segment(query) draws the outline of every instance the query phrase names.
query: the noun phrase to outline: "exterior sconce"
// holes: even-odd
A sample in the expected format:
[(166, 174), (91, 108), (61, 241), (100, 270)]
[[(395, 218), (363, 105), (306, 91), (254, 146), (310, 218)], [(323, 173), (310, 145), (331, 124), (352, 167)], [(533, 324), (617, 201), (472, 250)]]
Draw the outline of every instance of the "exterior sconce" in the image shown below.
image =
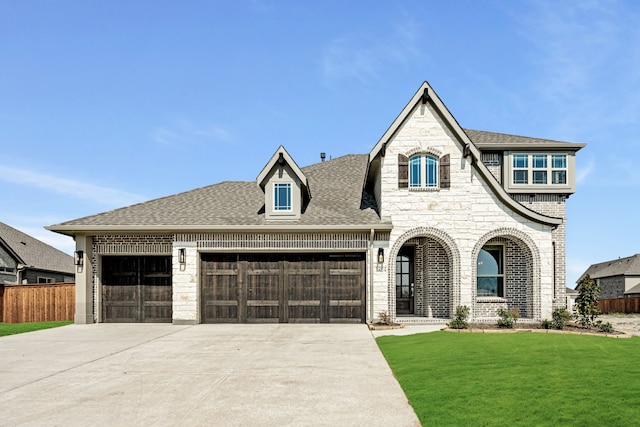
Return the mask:
[(377, 257), (378, 264), (383, 264), (384, 262), (384, 252), (383, 248), (379, 248), (378, 251), (378, 259)]
[(74, 253), (74, 265), (77, 266), (83, 266), (84, 260), (84, 252), (80, 250)]
[(186, 262), (186, 258), (185, 249), (180, 247), (178, 256), (179, 260), (180, 265), (181, 264), (185, 264)]

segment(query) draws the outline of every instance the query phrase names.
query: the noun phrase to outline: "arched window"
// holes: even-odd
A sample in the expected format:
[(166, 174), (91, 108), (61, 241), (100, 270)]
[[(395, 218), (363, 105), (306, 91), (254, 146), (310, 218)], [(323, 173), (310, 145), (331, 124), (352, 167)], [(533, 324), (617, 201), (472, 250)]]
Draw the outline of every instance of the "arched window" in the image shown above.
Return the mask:
[(409, 188), (432, 188), (438, 186), (438, 161), (435, 156), (421, 154), (413, 156), (409, 159)]
[(504, 248), (500, 245), (485, 245), (479, 252), (477, 262), (477, 297), (504, 297)]

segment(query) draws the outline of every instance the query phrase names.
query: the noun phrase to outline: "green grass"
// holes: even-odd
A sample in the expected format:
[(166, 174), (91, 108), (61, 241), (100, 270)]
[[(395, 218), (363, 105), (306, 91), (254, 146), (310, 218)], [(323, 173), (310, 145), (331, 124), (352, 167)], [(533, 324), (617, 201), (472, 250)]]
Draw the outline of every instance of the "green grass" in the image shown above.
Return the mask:
[(622, 339), (564, 334), (520, 333), (500, 334), (485, 334), (437, 332), (404, 336), (385, 336), (377, 338), (377, 342), (423, 425), (428, 426), (548, 426), (567, 425), (590, 426), (617, 426), (640, 425), (640, 410), (637, 405), (640, 394), (640, 338)]
[(47, 322), (41, 322), (19, 323), (14, 324), (0, 323), (0, 336), (4, 336), (9, 335), (18, 334), (35, 331), (43, 329), (53, 328), (62, 326), (67, 325), (73, 323), (72, 321), (51, 321)]

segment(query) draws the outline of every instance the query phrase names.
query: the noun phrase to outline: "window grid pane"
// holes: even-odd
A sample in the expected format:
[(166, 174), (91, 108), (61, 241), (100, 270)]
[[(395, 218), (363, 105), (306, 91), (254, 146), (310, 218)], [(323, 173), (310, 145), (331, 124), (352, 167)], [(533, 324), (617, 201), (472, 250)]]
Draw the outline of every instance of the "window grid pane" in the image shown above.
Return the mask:
[(292, 209), (291, 204), (291, 183), (274, 183), (274, 210), (279, 211), (289, 211)]
[(410, 158), (409, 165), (410, 187), (421, 187), (421, 156), (415, 156)]
[(533, 168), (542, 169), (546, 169), (547, 167), (547, 156), (546, 154), (544, 155), (533, 155), (532, 158), (532, 162)]
[(557, 169), (562, 168), (566, 168), (566, 155), (552, 155), (552, 168)]
[(528, 155), (524, 154), (517, 154), (513, 155), (513, 167), (516, 168), (527, 168), (528, 166)]
[(437, 162), (435, 158), (430, 156), (425, 156), (426, 164), (426, 187), (433, 187), (437, 186)]
[(534, 170), (533, 173), (533, 184), (547, 184), (547, 172), (545, 169), (544, 171)]

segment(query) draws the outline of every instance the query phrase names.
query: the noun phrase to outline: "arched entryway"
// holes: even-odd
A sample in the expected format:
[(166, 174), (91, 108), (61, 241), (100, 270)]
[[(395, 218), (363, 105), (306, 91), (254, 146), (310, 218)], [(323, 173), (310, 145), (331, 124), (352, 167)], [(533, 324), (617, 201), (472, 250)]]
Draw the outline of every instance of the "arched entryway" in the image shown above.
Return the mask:
[(474, 280), (474, 297), (473, 318), (496, 318), (499, 308), (517, 309), (522, 319), (532, 319), (540, 317), (540, 309), (539, 305), (540, 293), (539, 257), (537, 247), (529, 236), (516, 230), (502, 229), (487, 234), (476, 244), (472, 257), (474, 264), (473, 274)]
[(389, 311), (395, 317), (409, 316), (442, 319), (450, 319), (456, 303), (459, 299), (457, 282), (459, 261), (459, 257), (452, 240), (444, 233), (438, 230), (430, 228), (418, 228), (405, 233), (397, 240), (391, 251), (389, 283), (390, 291)]

